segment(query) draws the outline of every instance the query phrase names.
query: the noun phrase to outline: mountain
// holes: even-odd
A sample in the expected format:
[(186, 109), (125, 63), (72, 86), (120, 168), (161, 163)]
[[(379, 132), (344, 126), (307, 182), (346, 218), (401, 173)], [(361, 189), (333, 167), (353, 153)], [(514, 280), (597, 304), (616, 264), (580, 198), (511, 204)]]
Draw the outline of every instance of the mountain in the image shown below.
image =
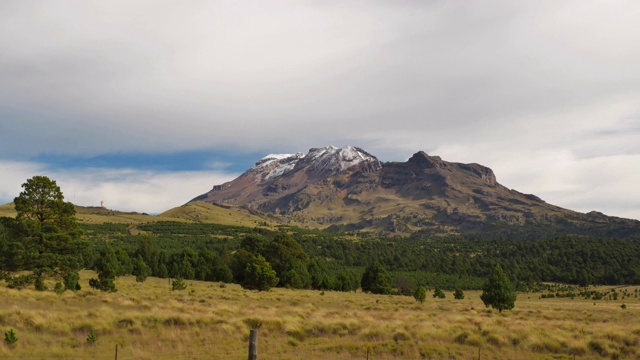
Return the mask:
[(358, 147), (349, 146), (341, 147), (311, 148), (307, 153), (269, 155), (260, 160), (250, 169), (234, 180), (214, 186), (212, 190), (192, 200), (216, 204), (236, 205), (263, 212), (279, 215), (288, 221), (307, 226), (343, 231), (365, 231), (380, 234), (491, 234), (495, 236), (531, 236), (569, 234), (580, 234), (613, 237), (640, 237), (640, 221), (611, 217), (595, 212), (584, 214), (549, 204), (536, 196), (509, 189), (499, 184), (493, 171), (483, 165), (448, 162), (420, 151), (405, 162), (381, 162), (374, 156)]

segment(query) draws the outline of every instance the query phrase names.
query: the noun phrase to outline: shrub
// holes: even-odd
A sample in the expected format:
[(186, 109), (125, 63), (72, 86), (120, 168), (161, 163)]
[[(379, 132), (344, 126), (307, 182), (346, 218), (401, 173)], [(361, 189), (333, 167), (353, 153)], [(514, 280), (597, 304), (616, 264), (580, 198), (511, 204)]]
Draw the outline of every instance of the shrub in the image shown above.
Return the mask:
[(94, 332), (95, 331), (91, 330), (88, 335), (86, 339), (87, 343), (92, 344), (93, 344), (97, 341), (97, 337)]
[(417, 286), (414, 290), (413, 295), (417, 302), (424, 303), (426, 299), (426, 289), (422, 286)]
[(10, 329), (9, 331), (5, 332), (5, 337), (4, 341), (10, 346), (14, 346), (15, 344), (18, 340), (17, 336), (14, 330), (15, 329)]
[(438, 288), (437, 287), (434, 291), (433, 297), (435, 298), (439, 298), (444, 299), (446, 296), (442, 290)]
[(454, 292), (454, 298), (459, 300), (464, 299), (464, 292), (460, 289), (456, 289)]
[(187, 286), (185, 282), (181, 277), (176, 277), (172, 282), (172, 290), (184, 290)]
[(81, 287), (79, 283), (79, 273), (76, 271), (71, 271), (67, 273), (66, 273), (63, 279), (65, 290), (77, 291), (81, 290)]
[(54, 289), (54, 292), (59, 295), (61, 295), (65, 290), (60, 282), (56, 282)]

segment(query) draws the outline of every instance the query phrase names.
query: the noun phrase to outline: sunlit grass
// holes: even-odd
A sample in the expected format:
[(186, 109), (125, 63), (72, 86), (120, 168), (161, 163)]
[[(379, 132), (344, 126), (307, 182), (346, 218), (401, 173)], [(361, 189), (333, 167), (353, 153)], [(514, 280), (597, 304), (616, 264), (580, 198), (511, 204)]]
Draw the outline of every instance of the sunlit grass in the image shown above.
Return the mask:
[[(42, 292), (8, 289), (0, 282), (0, 331), (15, 329), (19, 339), (13, 348), (3, 343), (0, 347), (0, 358), (112, 358), (117, 344), (121, 358), (152, 359), (239, 359), (247, 357), (247, 342), (250, 326), (260, 325), (258, 349), (261, 359), (364, 359), (368, 350), (372, 359), (476, 359), (480, 351), (481, 359), (563, 359), (636, 358), (640, 357), (640, 301), (634, 297), (612, 301), (556, 299), (539, 299), (539, 294), (519, 294), (515, 310), (501, 313), (484, 307), (479, 298), (479, 292), (467, 292), (465, 300), (454, 300), (450, 292), (445, 299), (429, 299), (422, 305), (410, 297), (331, 292), (279, 289), (266, 292), (247, 291), (236, 285), (190, 281), (184, 291), (172, 291), (167, 279), (150, 278), (144, 283), (136, 283), (131, 276), (117, 279), (118, 292), (109, 294), (88, 289), (87, 282), (91, 272), (82, 272), (83, 291), (58, 295), (50, 291)], [(98, 339), (93, 345), (87, 342), (87, 335), (93, 330)]]

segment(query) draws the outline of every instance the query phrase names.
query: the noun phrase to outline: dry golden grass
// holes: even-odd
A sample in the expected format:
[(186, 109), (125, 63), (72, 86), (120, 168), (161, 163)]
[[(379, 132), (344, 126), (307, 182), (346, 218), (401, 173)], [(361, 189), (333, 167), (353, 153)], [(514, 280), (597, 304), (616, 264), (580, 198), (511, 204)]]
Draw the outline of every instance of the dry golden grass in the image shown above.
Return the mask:
[(163, 220), (186, 221), (195, 221), (207, 223), (212, 223), (224, 225), (241, 226), (253, 227), (260, 226), (265, 223), (272, 227), (279, 224), (272, 221), (253, 215), (246, 210), (239, 207), (222, 207), (199, 201), (191, 203), (171, 209), (157, 216)]
[(0, 217), (15, 217), (17, 214), (14, 207), (13, 203), (8, 203), (6, 204), (0, 205)]
[[(226, 208), (202, 202), (196, 202), (174, 208), (155, 216), (145, 214), (121, 212), (97, 207), (76, 207), (76, 218), (79, 223), (94, 224), (114, 223), (131, 225), (130, 233), (134, 234), (138, 233), (136, 225), (152, 222), (165, 221), (214, 223), (224, 225), (237, 226), (274, 228), (280, 225), (278, 222), (253, 215), (246, 210), (238, 207), (232, 207)], [(0, 217), (14, 217), (17, 215), (13, 203), (0, 205)]]
[[(120, 359), (242, 359), (247, 357), (249, 326), (260, 324), (258, 350), (261, 359), (365, 359), (368, 348), (371, 359), (477, 359), (480, 352), (481, 359), (563, 359), (636, 358), (640, 357), (640, 301), (636, 298), (613, 301), (597, 301), (558, 299), (538, 299), (538, 294), (520, 294), (514, 310), (501, 313), (485, 308), (479, 299), (479, 292), (466, 292), (466, 300), (454, 300), (449, 292), (446, 299), (429, 299), (422, 305), (408, 297), (345, 293), (277, 289), (267, 292), (246, 291), (237, 285), (189, 281), (186, 291), (171, 291), (167, 279), (150, 278), (144, 283), (136, 283), (131, 276), (116, 280), (119, 292), (110, 294), (89, 290), (87, 282), (91, 272), (81, 272), (83, 289), (76, 293), (67, 292), (61, 295), (50, 292), (6, 289), (0, 282), (0, 331), (15, 329), (19, 340), (15, 346), (0, 345), (0, 358), (112, 359), (117, 343)], [(99, 339), (92, 345), (85, 340), (92, 329)]]

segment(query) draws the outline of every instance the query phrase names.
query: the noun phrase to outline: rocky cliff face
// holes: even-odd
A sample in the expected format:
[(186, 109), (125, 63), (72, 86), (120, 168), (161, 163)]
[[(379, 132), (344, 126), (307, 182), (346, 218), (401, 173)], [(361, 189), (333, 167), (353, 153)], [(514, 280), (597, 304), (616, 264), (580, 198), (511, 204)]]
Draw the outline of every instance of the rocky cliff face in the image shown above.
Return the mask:
[(609, 224), (614, 220), (631, 229), (640, 229), (640, 221), (613, 218), (598, 214), (582, 214), (548, 204), (538, 197), (508, 189), (498, 183), (492, 170), (482, 165), (447, 162), (436, 156), (431, 156), (421, 151), (414, 154), (408, 161), (381, 163), (376, 157), (357, 147), (348, 146), (340, 147), (311, 148), (307, 153), (269, 155), (257, 162), (255, 166), (233, 181), (213, 187), (211, 191), (192, 200), (212, 203), (238, 205), (283, 216), (286, 220), (312, 227), (329, 227), (340, 230), (404, 234), (419, 232), (444, 233), (469, 233), (504, 227), (551, 227), (568, 228)]

